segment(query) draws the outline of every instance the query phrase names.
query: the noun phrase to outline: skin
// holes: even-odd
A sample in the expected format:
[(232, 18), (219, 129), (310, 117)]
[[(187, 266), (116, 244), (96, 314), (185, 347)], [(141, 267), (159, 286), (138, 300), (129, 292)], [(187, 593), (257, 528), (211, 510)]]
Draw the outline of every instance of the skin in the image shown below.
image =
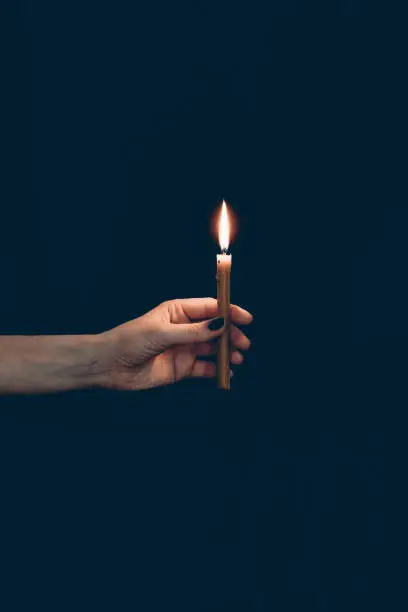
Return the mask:
[[(216, 374), (216, 364), (199, 357), (207, 357), (215, 353), (215, 340), (224, 332), (223, 328), (213, 331), (208, 328), (209, 321), (217, 317), (217, 301), (212, 298), (193, 298), (167, 301), (140, 317), (102, 333), (93, 335), (39, 336), (0, 336), (0, 394), (46, 393), (88, 388), (105, 388), (121, 390), (140, 390), (173, 383), (186, 378), (213, 378)], [(231, 362), (237, 365), (243, 362), (242, 351), (249, 349), (250, 341), (237, 325), (250, 324), (253, 315), (238, 306), (231, 304)]]

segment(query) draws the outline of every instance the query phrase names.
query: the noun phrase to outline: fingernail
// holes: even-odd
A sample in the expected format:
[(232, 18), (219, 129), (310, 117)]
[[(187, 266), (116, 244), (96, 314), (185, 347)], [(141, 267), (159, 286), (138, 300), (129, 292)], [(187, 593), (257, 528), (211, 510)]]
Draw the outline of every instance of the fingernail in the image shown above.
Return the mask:
[(211, 331), (215, 331), (221, 329), (224, 325), (224, 319), (223, 317), (219, 317), (214, 319), (209, 322), (208, 327)]

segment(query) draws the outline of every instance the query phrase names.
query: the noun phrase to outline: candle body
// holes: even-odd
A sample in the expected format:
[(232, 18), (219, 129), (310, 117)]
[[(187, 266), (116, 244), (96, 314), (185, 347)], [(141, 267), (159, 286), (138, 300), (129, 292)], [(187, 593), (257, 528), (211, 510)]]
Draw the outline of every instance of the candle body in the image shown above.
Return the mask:
[(230, 390), (230, 340), (229, 336), (230, 314), (230, 283), (232, 260), (232, 255), (220, 254), (217, 257), (217, 296), (219, 315), (224, 317), (225, 321), (225, 331), (219, 339), (217, 347), (217, 375), (218, 387), (223, 389)]

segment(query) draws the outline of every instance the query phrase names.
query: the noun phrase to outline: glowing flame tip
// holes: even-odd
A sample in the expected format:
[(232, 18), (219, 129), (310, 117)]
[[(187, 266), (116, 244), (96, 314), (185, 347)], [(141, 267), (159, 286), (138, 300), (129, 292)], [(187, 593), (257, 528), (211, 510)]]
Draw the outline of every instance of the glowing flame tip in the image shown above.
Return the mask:
[(221, 248), (224, 252), (228, 249), (229, 245), (230, 236), (229, 221), (226, 203), (223, 199), (222, 205), (219, 226), (219, 243)]

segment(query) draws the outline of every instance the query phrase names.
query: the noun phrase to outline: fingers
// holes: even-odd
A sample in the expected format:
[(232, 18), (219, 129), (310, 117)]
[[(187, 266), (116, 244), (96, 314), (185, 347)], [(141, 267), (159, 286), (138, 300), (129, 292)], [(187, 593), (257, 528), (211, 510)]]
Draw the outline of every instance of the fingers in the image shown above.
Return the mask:
[[(197, 360), (195, 363), (190, 376), (194, 378), (214, 378), (216, 375), (216, 367), (214, 363), (206, 361), (201, 361)], [(231, 378), (234, 372), (230, 371)]]
[(213, 362), (196, 360), (194, 365), (190, 376), (196, 378), (196, 377), (201, 378), (201, 377), (212, 378), (216, 376), (216, 366)]
[(241, 350), (248, 350), (251, 343), (248, 337), (238, 328), (232, 324), (230, 326), (230, 341), (233, 346)]
[[(238, 328), (234, 325), (230, 325), (230, 343), (233, 349), (235, 348), (246, 351), (250, 348), (251, 342), (249, 338)], [(216, 351), (216, 343), (208, 343), (198, 343), (195, 347), (195, 354), (200, 356), (213, 355)]]
[[(186, 320), (197, 318), (206, 318), (217, 313), (217, 301), (212, 298), (193, 298), (184, 300), (175, 300), (168, 303), (168, 307), (172, 322), (164, 327), (159, 329), (157, 339), (159, 344), (164, 348), (177, 344), (187, 344), (207, 342), (217, 338), (224, 332), (225, 322), (223, 317), (216, 316), (209, 320), (191, 323), (186, 323)], [(252, 320), (252, 315), (248, 312), (236, 305), (231, 305), (231, 320), (241, 324), (249, 324)], [(234, 325), (230, 324), (232, 343), (245, 351), (249, 346), (249, 341), (243, 333)]]
[[(215, 354), (216, 350), (216, 343), (198, 343), (194, 345), (193, 344), (194, 354), (199, 357), (206, 357)], [(231, 351), (231, 355), (230, 358), (232, 363), (238, 365), (242, 363), (244, 359), (243, 355), (239, 351), (235, 349)]]
[(238, 365), (242, 363), (244, 359), (242, 354), (239, 351), (235, 350), (233, 351), (232, 351), (230, 359), (231, 359), (231, 363)]
[(253, 318), (252, 314), (237, 305), (233, 304), (230, 307), (231, 320), (238, 324), (248, 324), (252, 322)]
[[(232, 348), (242, 350), (240, 351), (245, 351), (249, 349), (251, 342), (247, 336), (238, 328), (232, 324), (230, 326), (230, 341)], [(216, 350), (216, 342), (199, 342), (194, 345), (194, 353), (198, 356), (207, 356), (215, 354)]]
[(223, 317), (216, 318), (198, 323), (184, 324), (170, 324), (159, 331), (158, 338), (163, 347), (169, 347), (175, 344), (189, 344), (207, 342), (217, 338), (224, 332), (225, 321)]
[[(187, 317), (194, 320), (201, 319), (209, 319), (217, 316), (218, 312), (218, 304), (216, 298), (190, 298), (186, 299), (179, 299), (170, 301), (169, 304), (175, 306), (179, 306)], [(238, 324), (248, 324), (252, 321), (253, 317), (250, 313), (239, 306), (234, 304), (230, 306), (231, 320)], [(175, 320), (172, 322), (176, 323), (179, 321)], [(177, 308), (175, 312), (177, 317)]]
[(217, 316), (218, 310), (217, 300), (213, 298), (191, 298), (185, 299), (175, 300), (181, 307), (186, 316), (191, 319), (209, 319)]
[(209, 356), (214, 354), (216, 350), (216, 345), (215, 343), (213, 344), (209, 342), (200, 342), (202, 343), (197, 343), (193, 345), (194, 354), (197, 356)]

